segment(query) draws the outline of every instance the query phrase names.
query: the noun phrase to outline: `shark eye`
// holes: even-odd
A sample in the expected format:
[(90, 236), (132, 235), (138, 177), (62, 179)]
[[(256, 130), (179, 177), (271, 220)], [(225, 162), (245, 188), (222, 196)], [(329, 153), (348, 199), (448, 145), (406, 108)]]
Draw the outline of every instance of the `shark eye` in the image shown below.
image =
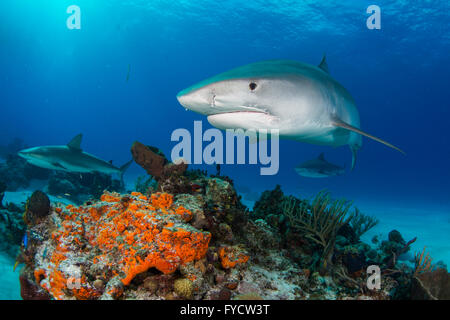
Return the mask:
[(249, 85), (250, 90), (253, 91), (256, 89), (257, 85), (257, 84), (253, 82), (252, 81)]

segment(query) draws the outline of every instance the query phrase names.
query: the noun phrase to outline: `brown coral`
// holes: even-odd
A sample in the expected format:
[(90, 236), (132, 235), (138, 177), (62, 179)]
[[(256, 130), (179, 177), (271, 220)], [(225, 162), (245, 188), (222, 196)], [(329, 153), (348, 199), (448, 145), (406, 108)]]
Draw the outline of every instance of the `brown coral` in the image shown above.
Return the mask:
[(151, 150), (151, 148), (137, 141), (132, 144), (131, 151), (134, 161), (147, 171), (148, 174), (154, 176), (152, 177), (158, 178), (162, 176), (164, 166), (167, 164), (167, 159), (163, 156), (158, 154)]
[(183, 162), (178, 164), (170, 163), (161, 152), (155, 152), (158, 151), (156, 148), (147, 146), (137, 141), (132, 144), (131, 151), (134, 160), (138, 164), (144, 169), (145, 169), (148, 174), (152, 176), (157, 180), (165, 179), (169, 178), (172, 174), (178, 175), (182, 174), (187, 168), (187, 164)]
[(450, 275), (445, 269), (439, 268), (437, 270), (425, 272), (417, 275), (413, 278), (412, 289), (412, 294), (411, 298), (414, 300), (450, 300)]

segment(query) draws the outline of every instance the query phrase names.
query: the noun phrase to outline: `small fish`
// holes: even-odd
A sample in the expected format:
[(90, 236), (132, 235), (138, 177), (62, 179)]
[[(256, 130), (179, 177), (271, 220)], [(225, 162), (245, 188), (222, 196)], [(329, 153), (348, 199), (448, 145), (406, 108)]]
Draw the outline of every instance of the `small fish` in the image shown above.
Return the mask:
[(16, 260), (14, 265), (13, 267), (13, 271), (14, 273), (17, 267), (21, 262), (18, 260)]
[(203, 187), (197, 184), (192, 184), (191, 187), (192, 191), (195, 192), (199, 192), (201, 189)]
[(22, 239), (22, 245), (23, 245), (26, 250), (28, 246), (28, 235), (29, 234), (25, 233)]
[(68, 197), (70, 197), (72, 195), (68, 193), (63, 194)]
[(127, 74), (126, 81), (127, 83), (130, 77), (130, 74), (131, 68), (130, 64), (128, 64), (128, 69)]

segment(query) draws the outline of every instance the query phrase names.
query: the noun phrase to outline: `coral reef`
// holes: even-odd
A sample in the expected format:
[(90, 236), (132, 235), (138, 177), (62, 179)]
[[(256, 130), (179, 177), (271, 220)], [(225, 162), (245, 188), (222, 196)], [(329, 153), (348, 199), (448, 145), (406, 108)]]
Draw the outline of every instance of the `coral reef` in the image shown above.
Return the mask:
[[(81, 299), (104, 298), (115, 297), (124, 290), (124, 286), (129, 286), (135, 277), (154, 268), (165, 274), (172, 273), (181, 265), (205, 257), (211, 234), (199, 231), (185, 223), (192, 218), (191, 212), (180, 206), (174, 206), (171, 195), (157, 193), (148, 198), (139, 193), (123, 196), (105, 193), (96, 204), (89, 206), (53, 208), (50, 219), (30, 229), (38, 233), (42, 228), (49, 229), (48, 223), (55, 225), (49, 227), (55, 230), (42, 242), (47, 254), (45, 258), (34, 262), (33, 273), (39, 285), (50, 293), (55, 299), (65, 299), (73, 297)], [(77, 271), (81, 273), (81, 267), (84, 272), (79, 280), (79, 287), (74, 289), (67, 285), (68, 279), (77, 277)], [(104, 290), (99, 290), (94, 284), (94, 280), (101, 280), (104, 285)], [(82, 262), (82, 266), (78, 269), (74, 265)]]
[(134, 191), (139, 192), (143, 194), (148, 195), (152, 193), (157, 191), (157, 182), (151, 176), (149, 177), (144, 176), (140, 176), (136, 179), (135, 184)]
[(437, 269), (432, 271), (423, 272), (414, 276), (411, 292), (411, 298), (415, 300), (450, 300), (450, 275), (446, 270), (442, 268)]
[(24, 210), (23, 208), (11, 203), (7, 203), (0, 207), (0, 251), (4, 252), (11, 257), (14, 258), (16, 257), (20, 247), (22, 240), (24, 234), (26, 229), (26, 226), (22, 218)]
[(414, 276), (418, 276), (421, 273), (427, 272), (431, 271), (432, 267), (431, 262), (432, 262), (432, 258), (430, 257), (429, 253), (426, 252), (426, 248), (425, 247), (421, 253), (416, 253), (415, 256), (415, 263)]
[[(367, 300), (404, 299), (427, 294), (429, 298), (445, 296), (446, 287), (433, 292), (430, 286), (444, 278), (444, 270), (429, 276), (427, 267), (415, 274), (414, 268), (398, 260), (398, 256), (408, 251), (415, 239), (406, 242), (398, 231), (392, 230), (386, 240), (369, 245), (361, 241), (360, 236), (376, 224), (376, 220), (357, 211), (350, 213), (351, 203), (345, 200), (333, 200), (328, 193), (321, 192), (311, 201), (284, 195), (280, 187), (264, 192), (252, 212), (243, 206), (231, 180), (218, 174), (211, 176), (202, 171), (182, 170), (150, 179), (141, 178), (136, 185), (141, 192), (126, 194), (105, 191), (99, 199), (90, 201), (78, 206), (43, 206), (38, 219), (28, 219), (27, 245), (22, 245), (20, 260), (26, 265), (21, 271), (20, 279), (23, 299), (221, 299), (363, 299)], [(368, 290), (366, 268), (373, 263), (381, 267), (383, 275), (382, 290)], [(163, 156), (155, 149), (140, 146), (146, 155)], [(153, 173), (155, 162), (149, 162)], [(421, 261), (428, 261), (423, 253)], [(41, 194), (35, 199), (44, 199)], [(161, 191), (166, 188), (172, 193)]]
[(356, 238), (358, 241), (360, 237), (365, 233), (377, 225), (379, 222), (376, 218), (362, 214), (357, 207), (356, 209), (355, 207), (355, 212), (350, 220), (350, 222), (352, 229), (355, 233)]
[(15, 154), (9, 154), (6, 159), (6, 162), (0, 164), (0, 180), (7, 186), (6, 191), (15, 191), (21, 188), (26, 188), (30, 186), (30, 181), (34, 179), (43, 180), (48, 179), (50, 174), (49, 170), (44, 169), (28, 164), (26, 161)]
[(323, 250), (321, 266), (325, 269), (331, 264), (331, 260), (333, 253), (336, 237), (338, 230), (353, 218), (347, 214), (351, 206), (345, 199), (332, 201), (329, 193), (320, 192), (310, 205), (289, 199), (284, 206), (283, 211), (290, 221), (291, 227), (299, 232), (303, 233), (306, 238), (321, 246)]
[(50, 210), (50, 200), (44, 192), (37, 190), (31, 196), (27, 201), (25, 208), (24, 219), (26, 223), (34, 225), (41, 219), (48, 215)]
[(186, 299), (190, 299), (192, 297), (193, 293), (194, 286), (192, 281), (186, 278), (181, 278), (174, 281), (174, 290), (177, 295), (181, 297)]
[(134, 161), (142, 167), (149, 175), (154, 177), (158, 179), (162, 177), (164, 169), (168, 161), (162, 152), (155, 147), (147, 146), (137, 141), (135, 141), (131, 147), (131, 151)]
[(178, 193), (183, 190), (185, 191), (189, 189), (188, 181), (183, 175), (189, 165), (183, 162), (176, 164), (170, 163), (161, 151), (155, 147), (145, 145), (137, 141), (132, 144), (131, 151), (134, 160), (138, 164), (150, 175), (158, 182), (158, 191), (173, 193)]
[(53, 171), (50, 175), (47, 188), (47, 191), (50, 195), (67, 198), (73, 202), (80, 204), (87, 200), (94, 199), (99, 199), (105, 190), (112, 192), (123, 192), (124, 190), (120, 180), (114, 179), (109, 175), (96, 172), (94, 173), (85, 173), (81, 174), (77, 173), (72, 173), (61, 171)]
[(5, 159), (10, 156), (15, 154), (20, 150), (28, 148), (27, 146), (21, 138), (14, 138), (13, 140), (6, 145), (0, 145), (0, 158), (4, 158)]
[(4, 193), (5, 192), (7, 187), (5, 182), (4, 184), (4, 182), (0, 181), (0, 209), (4, 208), (3, 207), (3, 203)]

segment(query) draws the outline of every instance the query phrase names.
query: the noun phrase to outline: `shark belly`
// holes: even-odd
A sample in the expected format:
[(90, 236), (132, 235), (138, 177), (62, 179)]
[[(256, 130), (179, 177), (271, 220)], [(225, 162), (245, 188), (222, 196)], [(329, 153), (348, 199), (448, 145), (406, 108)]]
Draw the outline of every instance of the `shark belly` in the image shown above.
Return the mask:
[(296, 172), (301, 176), (311, 178), (326, 178), (332, 176), (325, 173), (316, 172), (307, 170), (300, 169), (296, 169)]

